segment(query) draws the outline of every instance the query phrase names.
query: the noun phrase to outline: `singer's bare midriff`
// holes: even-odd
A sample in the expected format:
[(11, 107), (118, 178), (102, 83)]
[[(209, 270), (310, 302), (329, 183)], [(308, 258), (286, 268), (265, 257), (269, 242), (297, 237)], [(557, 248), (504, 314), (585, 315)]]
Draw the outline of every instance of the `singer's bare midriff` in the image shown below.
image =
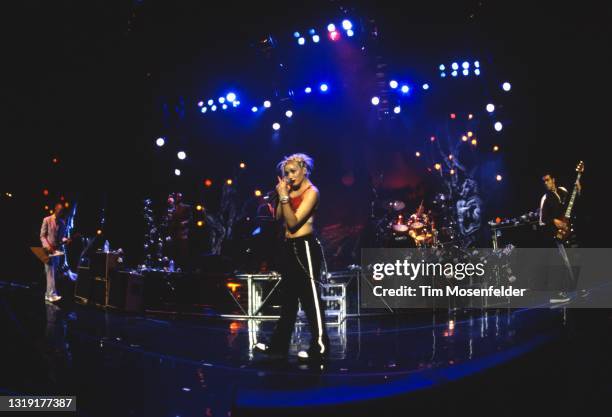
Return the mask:
[(294, 238), (307, 235), (313, 233), (313, 230), (314, 216), (312, 213), (306, 222), (306, 223), (301, 226), (295, 233), (291, 233), (285, 222), (285, 237), (290, 238)]

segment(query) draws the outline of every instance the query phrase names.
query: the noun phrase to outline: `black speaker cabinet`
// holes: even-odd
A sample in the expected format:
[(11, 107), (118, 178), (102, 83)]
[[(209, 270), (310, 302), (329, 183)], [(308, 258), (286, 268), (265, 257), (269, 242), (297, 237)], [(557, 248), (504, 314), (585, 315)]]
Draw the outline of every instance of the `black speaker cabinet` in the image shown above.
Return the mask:
[(78, 273), (77, 280), (75, 284), (75, 292), (74, 294), (76, 302), (82, 304), (87, 304), (92, 295), (93, 287), (93, 276), (89, 267), (79, 266), (77, 271)]
[(143, 310), (144, 288), (144, 277), (136, 272), (122, 271), (117, 271), (110, 274), (109, 288), (108, 307), (133, 312), (139, 312)]

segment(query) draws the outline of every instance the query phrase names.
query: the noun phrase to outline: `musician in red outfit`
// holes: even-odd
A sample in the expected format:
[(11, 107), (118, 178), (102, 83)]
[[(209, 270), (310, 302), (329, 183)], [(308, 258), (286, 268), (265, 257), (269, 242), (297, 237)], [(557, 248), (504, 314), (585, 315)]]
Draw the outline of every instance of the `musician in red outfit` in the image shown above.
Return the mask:
[(287, 356), (298, 310), (298, 302), (300, 302), (308, 321), (311, 335), (310, 348), (298, 352), (298, 358), (304, 360), (318, 360), (326, 358), (329, 353), (329, 343), (324, 320), (324, 311), (319, 292), (321, 272), (322, 250), (320, 243), (313, 233), (314, 215), (318, 207), (320, 198), (319, 191), (309, 178), (313, 168), (313, 160), (307, 155), (299, 153), (284, 158), (278, 165), (282, 177), (277, 177), (278, 183), (276, 189), (279, 199), (276, 209), (276, 219), (283, 221), (285, 228), (285, 235), (282, 247), (281, 285), (283, 296), (281, 315), (269, 344), (259, 343), (254, 346), (256, 350), (276, 356)]

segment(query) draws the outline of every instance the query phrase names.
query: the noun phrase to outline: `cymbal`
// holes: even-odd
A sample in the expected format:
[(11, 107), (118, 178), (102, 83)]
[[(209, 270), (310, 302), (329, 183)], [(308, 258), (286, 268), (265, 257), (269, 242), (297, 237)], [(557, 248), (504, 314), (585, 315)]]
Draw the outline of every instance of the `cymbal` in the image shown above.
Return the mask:
[(389, 201), (389, 207), (393, 209), (395, 211), (399, 211), (404, 209), (405, 208), (405, 204), (403, 201), (399, 200), (391, 200), (393, 201)]

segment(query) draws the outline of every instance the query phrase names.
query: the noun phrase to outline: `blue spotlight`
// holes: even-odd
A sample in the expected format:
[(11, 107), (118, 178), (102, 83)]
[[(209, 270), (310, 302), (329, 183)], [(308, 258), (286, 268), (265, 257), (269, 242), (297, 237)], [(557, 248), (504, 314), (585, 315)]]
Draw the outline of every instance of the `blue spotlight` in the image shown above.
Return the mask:
[(186, 159), (186, 153), (183, 151), (179, 151), (177, 154), (177, 156), (179, 160), (183, 160)]
[(463, 71), (463, 75), (466, 76), (469, 74), (469, 70), (468, 69), (464, 69)]
[(217, 110), (217, 106), (216, 105), (212, 105), (211, 108), (211, 109), (213, 112)]
[(314, 35), (316, 32), (314, 28), (311, 28), (309, 31), (309, 33), (310, 35)]
[(222, 104), (225, 103), (225, 97), (219, 97), (218, 102)]
[(479, 74), (480, 76), (480, 69), (476, 68), (474, 71), (474, 74), (478, 76)]
[(265, 100), (267, 101), (264, 101), (263, 106), (266, 108), (270, 108), (271, 106), (271, 102), (269, 100)]
[(440, 72), (441, 71), (444, 71), (445, 69), (445, 65), (441, 64), (439, 67)]
[(293, 112), (291, 110), (287, 110), (285, 113), (285, 114), (287, 118), (291, 118), (293, 116)]
[(255, 106), (254, 105), (251, 109), (252, 112), (254, 113), (258, 111), (258, 108)]
[(226, 110), (228, 106), (226, 106), (228, 105), (224, 103), (222, 106), (222, 109), (225, 110)]
[(298, 38), (298, 44), (300, 45), (304, 45), (305, 43), (305, 39), (303, 37), (299, 37), (301, 38)]
[(456, 77), (458, 75), (457, 71), (452, 71), (451, 75), (454, 77)]
[(351, 29), (350, 29), (346, 31), (347, 36), (350, 37), (354, 36), (354, 31)]
[(443, 78), (447, 77), (446, 76), (446, 73), (444, 72), (443, 72), (439, 75)]
[(458, 68), (458, 64), (455, 62), (453, 62), (451, 66), (453, 70), (457, 70)]
[(426, 83), (422, 85), (423, 90), (428, 90), (429, 88), (429, 84)]
[(353, 23), (348, 20), (349, 19), (345, 19), (342, 21), (342, 25), (343, 29), (348, 30), (352, 29), (353, 25), (351, 24)]
[(501, 122), (496, 122), (494, 125), (494, 127), (495, 131), (499, 132), (500, 131), (503, 129), (503, 126)]
[(401, 90), (402, 93), (408, 93), (409, 91), (409, 86), (407, 85), (402, 85)]
[(373, 98), (372, 96), (371, 103), (375, 106), (377, 106), (380, 102), (380, 101), (379, 97), (375, 96)]
[(212, 99), (209, 99), (207, 103), (209, 106), (212, 106), (214, 102)]
[(161, 137), (156, 140), (156, 144), (159, 148), (160, 147), (164, 146), (165, 142), (165, 139)]
[(395, 106), (393, 110), (393, 111), (395, 114), (399, 114), (401, 111), (401, 110), (400, 106)]
[(199, 101), (198, 104), (199, 107), (201, 107), (205, 104), (204, 103), (203, 101)]
[(276, 131), (278, 131), (280, 128), (280, 124), (278, 122), (274, 122), (276, 123), (273, 123), (272, 128)]
[(312, 39), (314, 43), (318, 43), (320, 40), (320, 39), (319, 35), (316, 35), (316, 34), (312, 36)]
[(232, 92), (231, 92), (226, 95), (226, 100), (229, 102), (234, 102), (236, 98), (236, 94)]
[(398, 86), (398, 82), (396, 80), (392, 80), (389, 82), (389, 86), (393, 89), (397, 88)]
[(507, 92), (511, 90), (511, 84), (508, 82), (504, 82), (502, 86), (503, 90)]
[(474, 64), (475, 67), (478, 68), (480, 67), (479, 61), (475, 61)]
[(462, 68), (464, 69), (468, 69), (469, 67), (469, 62), (465, 61), (462, 64)]
[(206, 113), (207, 111), (207, 107), (202, 107), (201, 109), (201, 113)]
[(296, 31), (296, 33), (295, 31), (293, 35), (295, 38), (299, 38), (300, 37), (300, 33)]
[(486, 111), (490, 113), (494, 112), (495, 108), (494, 104), (489, 103), (489, 104), (486, 105)]
[(304, 91), (305, 91), (306, 94), (310, 94), (312, 90), (311, 87), (306, 87)]
[(232, 104), (234, 108), (239, 106), (240, 102), (241, 101), (235, 100), (236, 101), (232, 102)]
[(320, 90), (323, 92), (327, 92), (328, 90), (328, 85), (324, 83), (323, 82), (320, 86)]
[(330, 23), (329, 25), (328, 23), (327, 30), (330, 32), (334, 32), (336, 29), (335, 25), (332, 23)]

